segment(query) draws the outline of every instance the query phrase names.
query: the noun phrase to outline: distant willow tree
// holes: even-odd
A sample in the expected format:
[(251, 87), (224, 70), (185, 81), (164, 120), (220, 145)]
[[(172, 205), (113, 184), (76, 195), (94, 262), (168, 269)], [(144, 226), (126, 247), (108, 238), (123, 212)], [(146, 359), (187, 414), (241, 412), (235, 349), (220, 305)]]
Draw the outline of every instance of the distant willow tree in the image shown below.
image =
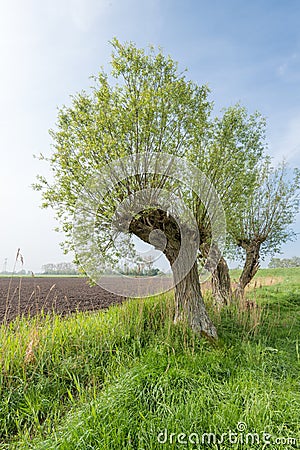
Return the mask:
[(271, 163), (268, 157), (261, 166), (257, 174), (257, 178), (253, 190), (242, 207), (233, 212), (233, 218), (229, 230), (235, 244), (239, 247), (244, 258), (244, 265), (238, 283), (236, 293), (239, 297), (243, 297), (245, 288), (250, 282), (257, 272), (259, 268), (261, 258), (267, 255), (278, 253), (280, 251), (282, 244), (295, 239), (296, 235), (291, 226), (294, 222), (299, 209), (300, 169), (289, 170), (287, 163), (283, 162), (274, 168)]
[[(55, 181), (51, 182), (40, 176), (35, 188), (42, 191), (44, 201), (42, 206), (54, 208), (65, 233), (67, 250), (75, 250), (71, 240), (73, 219), (77, 200), (83, 194), (91, 171), (101, 172), (102, 168), (119, 158), (142, 154), (168, 154), (191, 163), (207, 176), (222, 202), (226, 219), (230, 217), (233, 205), (241, 203), (241, 192), (250, 192), (255, 181), (255, 169), (264, 149), (261, 137), (264, 129), (264, 121), (259, 114), (248, 115), (245, 109), (238, 105), (227, 109), (220, 118), (211, 119), (213, 105), (208, 99), (209, 89), (187, 80), (184, 74), (178, 71), (177, 64), (168, 56), (151, 48), (148, 53), (131, 43), (122, 44), (114, 38), (110, 75), (102, 71), (94, 79), (92, 92), (82, 92), (72, 97), (71, 107), (62, 107), (59, 112), (56, 130), (51, 132), (54, 148), (52, 156), (48, 159)], [(171, 266), (176, 283), (175, 288), (176, 316), (186, 318), (194, 332), (216, 339), (217, 331), (206, 310), (200, 288), (197, 259), (182, 280), (178, 275), (184, 268), (175, 265), (184, 237), (187, 242), (195, 242), (193, 230), (184, 222), (185, 238), (173, 215), (152, 205), (132, 217), (128, 231), (148, 243), (155, 230), (163, 232), (167, 241), (163, 251)], [(165, 170), (165, 174), (130, 176), (120, 182), (116, 182), (109, 197), (102, 199), (98, 209), (96, 226), (100, 232), (108, 226), (116, 208), (124, 199), (150, 187), (154, 189), (167, 189), (181, 198), (193, 214), (199, 236), (198, 261), (205, 260), (211, 247), (215, 245), (216, 259), (221, 258), (217, 244), (213, 241), (211, 221), (205, 203), (188, 188), (195, 181), (192, 175), (186, 178), (186, 183), (171, 180), (168, 170), (172, 171), (163, 157), (157, 160), (158, 170)], [(226, 263), (223, 259), (212, 275), (222, 282), (214, 284), (216, 297), (224, 295), (222, 285), (228, 277)], [(112, 241), (106, 243), (107, 257), (114, 244)], [(185, 258), (189, 260), (189, 252), (185, 249)], [(187, 165), (184, 161), (181, 169), (186, 170)], [(125, 220), (125, 214), (119, 221)]]

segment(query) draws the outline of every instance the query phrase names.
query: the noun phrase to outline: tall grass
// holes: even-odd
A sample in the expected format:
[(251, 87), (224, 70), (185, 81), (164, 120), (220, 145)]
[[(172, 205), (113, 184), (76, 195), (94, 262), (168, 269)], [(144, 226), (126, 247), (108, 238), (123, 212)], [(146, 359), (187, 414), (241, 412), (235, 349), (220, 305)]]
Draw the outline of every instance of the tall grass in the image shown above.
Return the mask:
[[(253, 307), (232, 305), (219, 311), (213, 311), (210, 293), (206, 293), (206, 301), (219, 331), (219, 341), (213, 344), (196, 337), (184, 323), (173, 324), (174, 308), (172, 293), (143, 300), (131, 300), (120, 306), (111, 307), (107, 312), (78, 313), (65, 319), (58, 316), (37, 316), (29, 320), (22, 318), (0, 328), (0, 449), (113, 449), (209, 448), (218, 449), (262, 449), (262, 443), (210, 444), (181, 444), (176, 441), (178, 434), (184, 433), (188, 436), (193, 433), (201, 439), (203, 433), (215, 433), (218, 437), (229, 430), (236, 431), (239, 423), (244, 423), (248, 432), (269, 433), (274, 441), (265, 448), (279, 449), (297, 448), (297, 443), (274, 444), (275, 437), (300, 439), (299, 414), (300, 401), (299, 384), (299, 334), (300, 290), (295, 277), (291, 288), (290, 282), (258, 288), (248, 294)], [(158, 441), (159, 432), (168, 438), (164, 445)], [(289, 297), (294, 299), (290, 306), (286, 306)]]

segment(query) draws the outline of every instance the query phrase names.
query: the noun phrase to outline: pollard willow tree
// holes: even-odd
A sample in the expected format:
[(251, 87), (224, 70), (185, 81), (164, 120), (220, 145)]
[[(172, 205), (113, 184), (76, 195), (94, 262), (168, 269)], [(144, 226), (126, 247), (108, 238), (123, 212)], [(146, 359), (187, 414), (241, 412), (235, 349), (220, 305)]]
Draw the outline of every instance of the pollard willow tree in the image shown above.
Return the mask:
[[(214, 119), (210, 142), (207, 146), (205, 156), (202, 160), (201, 168), (208, 176), (216, 188), (224, 209), (228, 226), (234, 226), (235, 220), (233, 210), (238, 217), (245, 208), (249, 197), (254, 190), (260, 167), (260, 163), (265, 154), (266, 144), (266, 120), (259, 112), (249, 115), (244, 107), (237, 105), (225, 110), (223, 115)], [(217, 305), (223, 305), (229, 302), (232, 294), (229, 270), (225, 257), (220, 253), (219, 249), (215, 248), (218, 263), (212, 272), (212, 288), (214, 300)], [(199, 216), (199, 224), (203, 238), (201, 244), (201, 253), (204, 258), (207, 253), (210, 240), (210, 228), (205, 209), (198, 207), (203, 214)]]
[(257, 173), (257, 178), (252, 190), (251, 194), (247, 196), (247, 200), (238, 211), (232, 211), (232, 221), (229, 227), (229, 231), (234, 242), (241, 250), (244, 255), (244, 265), (238, 283), (236, 291), (236, 297), (243, 298), (245, 289), (259, 269), (261, 257), (280, 252), (281, 246), (288, 241), (294, 239), (296, 235), (291, 226), (295, 220), (296, 216), (299, 211), (300, 177), (300, 173), (299, 169), (290, 170), (286, 162), (283, 162), (276, 167), (273, 167), (269, 158), (266, 158), (260, 166), (260, 170)]
[[(51, 183), (39, 176), (35, 188), (42, 191), (44, 207), (53, 207), (66, 235), (65, 250), (75, 250), (72, 238), (72, 228), (78, 200), (85, 191), (91, 172), (102, 173), (110, 164), (111, 178), (115, 177), (113, 166), (115, 160), (141, 154), (168, 154), (191, 163), (207, 175), (223, 203), (225, 214), (229, 214), (232, 203), (237, 202), (242, 186), (251, 185), (252, 173), (263, 150), (261, 139), (263, 119), (257, 114), (248, 117), (246, 110), (238, 106), (228, 109), (221, 118), (211, 119), (212, 104), (208, 99), (208, 88), (187, 80), (184, 74), (178, 72), (177, 64), (170, 58), (151, 48), (148, 53), (131, 43), (121, 44), (114, 38), (110, 76), (102, 71), (94, 79), (94, 85), (91, 92), (82, 92), (74, 96), (70, 107), (62, 107), (59, 112), (56, 130), (50, 132), (53, 139), (54, 153), (48, 159), (55, 180)], [(211, 219), (207, 211), (207, 205), (189, 188), (188, 183), (179, 183), (166, 169), (165, 173), (129, 175), (115, 182), (109, 195), (101, 199), (97, 212), (95, 226), (100, 232), (109, 226), (117, 208), (125, 199), (149, 188), (158, 190), (166, 189), (180, 197), (193, 214), (199, 238), (197, 242), (199, 255), (205, 258), (213, 244)], [(173, 275), (176, 280), (176, 261), (181, 250), (183, 239), (194, 241), (194, 230), (190, 230), (186, 223), (181, 229), (173, 215), (152, 203), (146, 203), (144, 209), (131, 216), (126, 230), (149, 244), (154, 230), (162, 232), (166, 239), (166, 245), (161, 247), (173, 270)], [(217, 331), (208, 314), (204, 304), (199, 281), (198, 265), (196, 260), (184, 277), (175, 283), (176, 317), (184, 317), (195, 332), (213, 338), (217, 338)], [(104, 244), (108, 258), (114, 245), (113, 238)], [(118, 217), (120, 228), (127, 219), (125, 210), (124, 217)], [(184, 249), (188, 260), (189, 256), (188, 249)], [(183, 162), (183, 171), (187, 167)]]

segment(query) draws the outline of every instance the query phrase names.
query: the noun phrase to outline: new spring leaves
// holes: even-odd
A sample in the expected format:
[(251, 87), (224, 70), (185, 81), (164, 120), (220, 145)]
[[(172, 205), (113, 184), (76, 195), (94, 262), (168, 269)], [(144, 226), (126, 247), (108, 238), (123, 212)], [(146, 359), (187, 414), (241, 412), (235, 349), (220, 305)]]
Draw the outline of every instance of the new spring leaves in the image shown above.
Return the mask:
[[(264, 192), (269, 190), (269, 180), (275, 172), (268, 161), (265, 138), (266, 120), (258, 113), (248, 114), (246, 109), (238, 105), (225, 109), (220, 116), (212, 113), (213, 107), (207, 86), (198, 84), (186, 79), (185, 73), (179, 72), (177, 63), (160, 51), (139, 49), (132, 43), (122, 44), (114, 38), (110, 73), (100, 72), (94, 79), (94, 87), (88, 92), (84, 91), (72, 97), (71, 106), (60, 108), (56, 131), (51, 131), (54, 149), (49, 161), (55, 179), (52, 184), (41, 176), (35, 188), (43, 190), (43, 205), (53, 207), (66, 237), (64, 245), (66, 251), (74, 251), (83, 272), (106, 289), (125, 296), (143, 296), (175, 288), (176, 317), (186, 316), (193, 330), (216, 338), (216, 331), (206, 312), (199, 282), (199, 268), (203, 279), (211, 272), (214, 300), (225, 305), (231, 296), (231, 287), (228, 266), (222, 254), (225, 244), (225, 215), (227, 232), (226, 254), (235, 257), (240, 247), (243, 253), (244, 267), (238, 285), (240, 297), (257, 271), (261, 253), (274, 251), (294, 235), (288, 230), (295, 217), (294, 198), (299, 189), (299, 175), (288, 177), (283, 166), (275, 177), (274, 193), (266, 200)], [(123, 276), (121, 267), (129, 266), (138, 258), (148, 265), (154, 253), (156, 258), (163, 253), (172, 269), (173, 279), (161, 276), (159, 281)], [(132, 236), (154, 246), (156, 250), (143, 259)]]
[[(199, 228), (191, 202), (204, 206), (209, 219), (211, 230), (210, 248), (205, 259), (201, 261), (201, 278), (205, 279), (215, 268), (225, 245), (226, 223), (223, 207), (213, 186), (203, 173), (186, 159), (165, 153), (137, 153), (114, 161), (91, 174), (77, 200), (73, 228), (74, 246), (78, 260), (86, 274), (95, 282), (111, 292), (124, 296), (141, 297), (167, 290), (182, 281), (197, 261), (200, 243)], [(150, 283), (141, 278), (123, 274), (120, 269), (126, 260), (128, 264), (133, 263), (137, 252), (133, 240), (134, 233), (146, 242), (151, 244), (160, 252), (165, 254), (171, 264), (173, 279), (166, 278), (161, 282)], [(143, 260), (143, 252), (138, 254)], [(179, 235), (174, 244), (176, 233)], [(106, 213), (109, 206), (110, 214)], [(141, 225), (139, 234), (139, 220)]]

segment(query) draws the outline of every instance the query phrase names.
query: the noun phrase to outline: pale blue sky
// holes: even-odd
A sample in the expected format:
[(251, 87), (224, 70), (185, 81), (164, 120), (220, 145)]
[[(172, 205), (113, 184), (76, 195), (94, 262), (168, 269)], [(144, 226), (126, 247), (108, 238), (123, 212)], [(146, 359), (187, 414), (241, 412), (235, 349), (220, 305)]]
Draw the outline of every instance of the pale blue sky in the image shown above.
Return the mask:
[[(51, 211), (39, 209), (40, 196), (30, 188), (37, 173), (47, 174), (47, 167), (32, 157), (33, 153), (50, 153), (49, 128), (53, 127), (56, 120), (57, 107), (69, 102), (69, 95), (90, 86), (89, 76), (96, 73), (100, 65), (107, 67), (111, 51), (108, 41), (114, 36), (122, 40), (133, 40), (141, 47), (150, 44), (159, 45), (185, 68), (189, 70), (189, 77), (199, 83), (208, 83), (212, 90), (212, 96), (218, 109), (239, 101), (251, 111), (258, 110), (267, 116), (269, 151), (278, 161), (284, 154), (292, 166), (300, 166), (300, 1), (237, 1), (155, 0), (43, 0), (2, 0), (0, 9), (0, 50), (1, 60), (0, 83), (0, 144), (1, 154), (0, 177), (0, 209), (1, 213), (0, 270), (2, 270), (4, 259), (8, 257), (8, 268), (12, 268), (15, 251), (20, 246), (27, 269), (38, 271), (43, 263), (58, 262), (71, 259), (62, 255), (59, 244), (63, 237), (52, 231), (56, 225)], [(300, 254), (300, 240), (282, 248), (286, 257)], [(299, 216), (294, 229), (299, 233), (300, 223)]]

